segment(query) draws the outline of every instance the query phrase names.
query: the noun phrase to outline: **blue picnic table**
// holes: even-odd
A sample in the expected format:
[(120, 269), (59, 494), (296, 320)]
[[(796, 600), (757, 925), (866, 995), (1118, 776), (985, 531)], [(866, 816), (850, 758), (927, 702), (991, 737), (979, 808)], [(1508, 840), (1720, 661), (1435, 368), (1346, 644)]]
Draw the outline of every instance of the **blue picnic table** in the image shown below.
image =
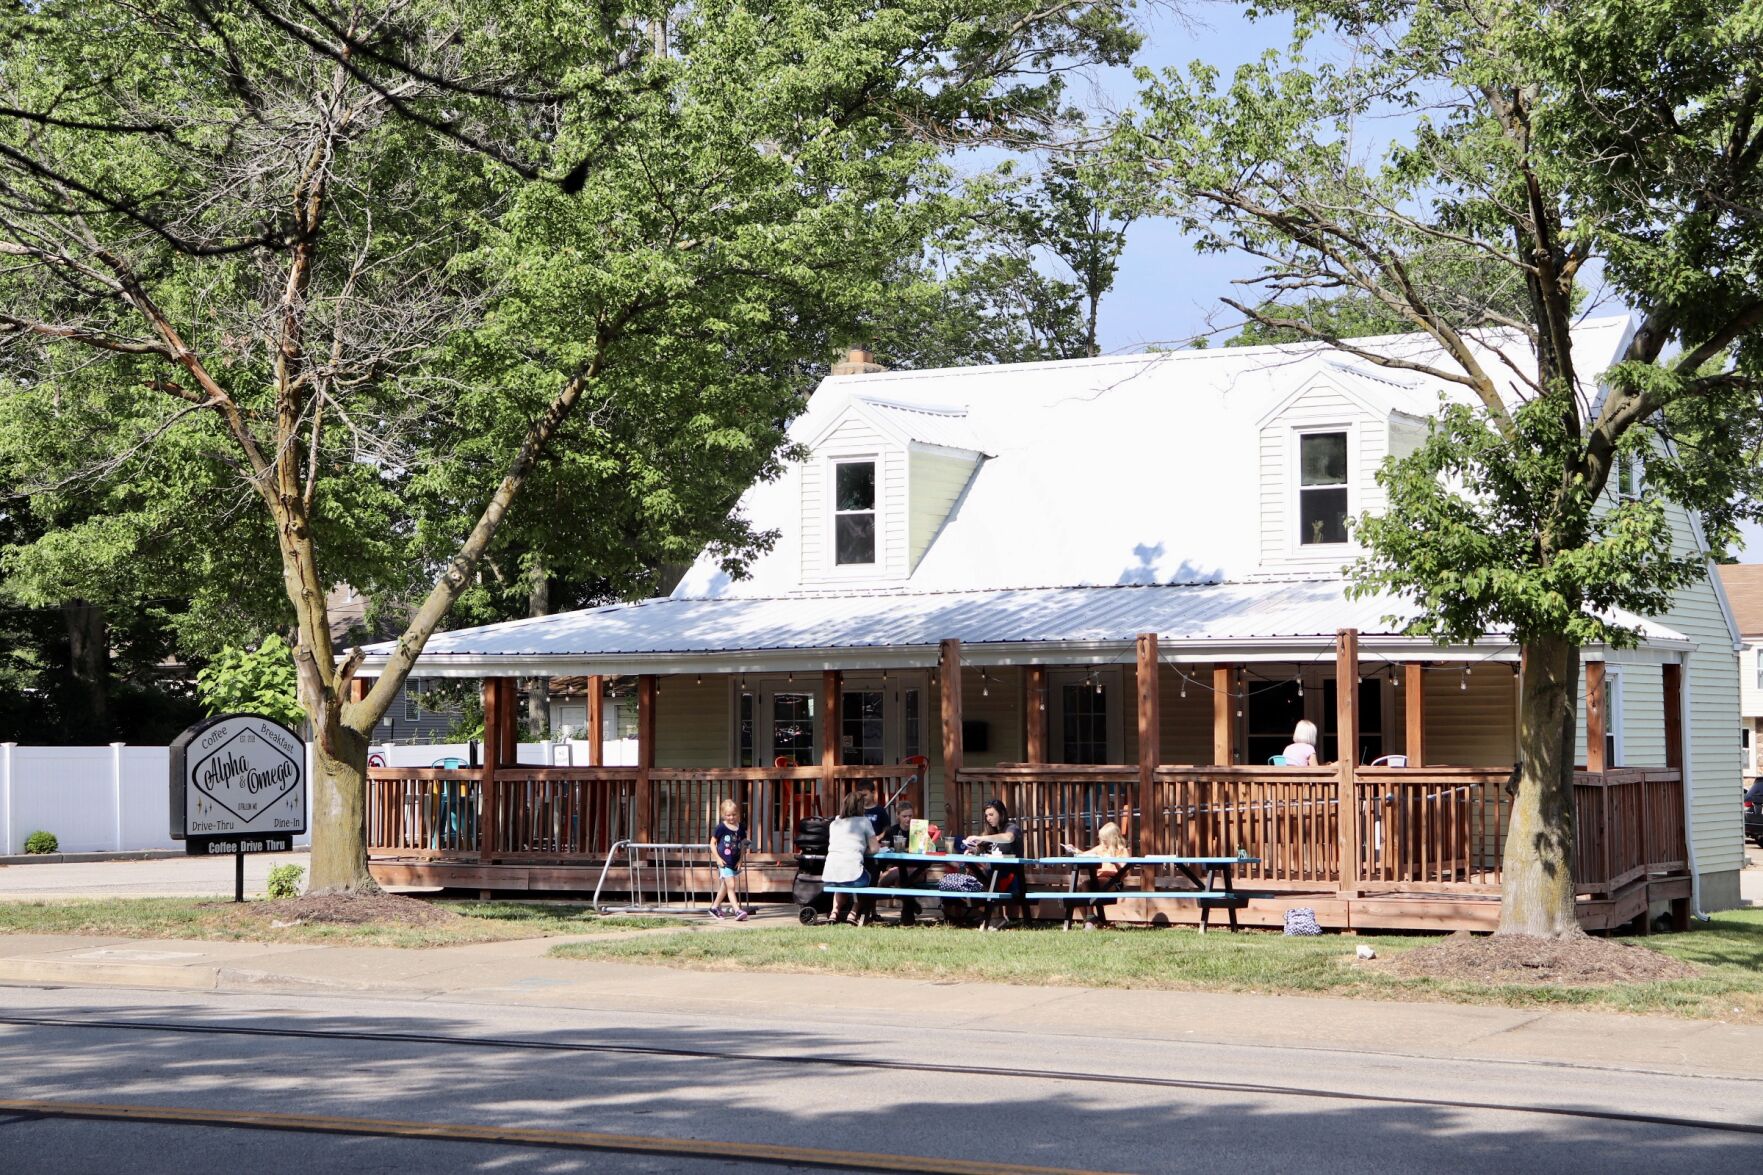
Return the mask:
[[(1128, 900), (1192, 900), (1199, 904), (1202, 934), (1207, 930), (1212, 907), (1221, 904), (1227, 909), (1231, 931), (1238, 930), (1237, 911), (1249, 896), (1234, 889), (1233, 868), (1260, 862), (1256, 857), (1152, 855), (1111, 858), (1092, 856), (1019, 857), (976, 854), (945, 854), (884, 851), (874, 854), (876, 863), (900, 865), (904, 881), (910, 866), (920, 879), (931, 866), (991, 866), (987, 891), (951, 892), (919, 885), (883, 886), (826, 885), (826, 892), (906, 899), (930, 898), (991, 902), (1012, 899), (1012, 894), (995, 890), (999, 866), (1037, 866), (1070, 870), (1070, 881), (1066, 890), (1029, 891), (1025, 896), (1028, 901), (1056, 901), (1066, 903), (1066, 925), (1077, 907)], [(1132, 869), (1167, 866), (1181, 873), (1195, 888), (1128, 891), (1120, 887)], [(1119, 865), (1116, 875), (1102, 884), (1080, 889), (1079, 884), (1086, 872), (1092, 874), (1104, 865)]]

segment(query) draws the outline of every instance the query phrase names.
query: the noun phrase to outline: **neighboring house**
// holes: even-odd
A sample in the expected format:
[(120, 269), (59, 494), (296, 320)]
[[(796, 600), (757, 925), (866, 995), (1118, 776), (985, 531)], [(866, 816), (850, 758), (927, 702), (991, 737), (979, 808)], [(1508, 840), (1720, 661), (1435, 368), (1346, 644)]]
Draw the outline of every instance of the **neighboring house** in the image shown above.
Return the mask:
[(1746, 777), (1763, 775), (1763, 564), (1726, 564), (1719, 567), (1721, 581), (1737, 622), (1743, 645), (1738, 668), (1741, 718), (1740, 736)]
[[(446, 742), (459, 723), (463, 713), (456, 703), (442, 701), (429, 691), (430, 683), (423, 679), (410, 679), (397, 693), (371, 737), (372, 743), (429, 744)], [(341, 584), (331, 589), (326, 600), (333, 644), (337, 647), (344, 647), (370, 637), (391, 635), (372, 632), (366, 622), (368, 599), (349, 585)]]
[[(1443, 402), (1465, 389), (1312, 345), (1165, 353), (938, 371), (885, 372), (860, 359), (823, 381), (788, 434), (809, 456), (743, 496), (740, 511), (779, 540), (736, 582), (707, 554), (668, 597), (435, 635), (414, 672), (447, 676), (632, 675), (657, 682), (647, 787), (709, 779), (748, 786), (781, 853), (790, 821), (791, 787), (773, 763), (823, 764), (827, 789), (859, 767), (928, 756), (930, 808), (966, 825), (989, 788), (1043, 809), (1108, 763), (1169, 791), (1146, 833), (1166, 846), (1208, 837), (1196, 788), (1224, 781), (1246, 789), (1232, 811), (1298, 815), (1270, 761), (1305, 717), (1323, 730), (1322, 759), (1335, 759), (1337, 631), (1358, 632), (1356, 762), (1393, 755), (1440, 768), (1415, 807), (1483, 828), (1447, 869), (1388, 859), (1409, 835), (1394, 805), (1422, 776), (1395, 777), (1360, 798), (1363, 844), (1317, 866), (1261, 865), (1263, 876), (1295, 890), (1320, 877), (1356, 901), (1372, 889), (1485, 894), (1497, 889), (1502, 784), (1516, 758), (1517, 648), (1497, 633), (1472, 646), (1442, 647), (1401, 635), (1401, 600), (1346, 598), (1343, 568), (1358, 553), (1347, 520), (1386, 501), (1373, 475), (1386, 456), (1412, 451)], [(1581, 709), (1587, 804), (1610, 804), (1603, 767), (1650, 768), (1682, 789), (1647, 802), (1674, 821), (1675, 864), (1641, 861), (1602, 891), (1612, 911), (1646, 909), (1648, 873), (1694, 874), (1704, 909), (1734, 905), (1743, 861), (1732, 789), (1739, 781), (1734, 625), (1713, 578), (1686, 587), (1663, 616), (1618, 618), (1641, 627), (1638, 648), (1585, 651), (1604, 684), (1589, 762)], [(1624, 317), (1589, 320), (1575, 334), (1580, 370), (1600, 371), (1620, 356), (1632, 329)], [(1358, 341), (1362, 348), (1416, 359), (1433, 357), (1422, 335)], [(1284, 845), (1272, 819), (1233, 836), (1271, 855)], [(1707, 554), (1695, 519), (1675, 511), (1678, 551)], [(959, 663), (962, 689), (949, 700), (938, 669)], [(1151, 791), (1108, 793), (1126, 810)], [(945, 743), (962, 759), (951, 787)], [(1639, 896), (1611, 896), (1639, 876)], [(663, 807), (636, 825), (660, 829)], [(388, 650), (370, 647), (367, 672)]]

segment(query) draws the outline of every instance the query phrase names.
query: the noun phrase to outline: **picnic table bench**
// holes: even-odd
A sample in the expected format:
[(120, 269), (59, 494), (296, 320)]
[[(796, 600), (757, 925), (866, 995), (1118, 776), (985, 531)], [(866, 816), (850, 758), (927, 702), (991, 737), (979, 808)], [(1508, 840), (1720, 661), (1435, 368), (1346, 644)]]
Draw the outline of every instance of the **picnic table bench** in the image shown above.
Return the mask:
[[(905, 877), (909, 868), (920, 877), (934, 864), (992, 867), (989, 887), (983, 891), (947, 891), (925, 886), (877, 886), (825, 885), (826, 892), (875, 897), (979, 901), (1014, 900), (1015, 894), (994, 889), (1000, 868), (1031, 866), (1068, 869), (1072, 875), (1067, 890), (1028, 891), (1022, 896), (1029, 901), (1067, 902), (1067, 926), (1076, 907), (1126, 900), (1190, 900), (1199, 904), (1202, 934), (1207, 929), (1212, 906), (1221, 904), (1227, 909), (1231, 930), (1238, 930), (1237, 911), (1251, 895), (1234, 889), (1233, 867), (1258, 863), (1259, 857), (1197, 857), (1158, 855), (1106, 858), (1090, 856), (1023, 857), (970, 854), (940, 854), (881, 851), (872, 858), (879, 864), (897, 864)], [(1132, 868), (1143, 866), (1169, 866), (1181, 872), (1196, 888), (1190, 889), (1125, 890), (1121, 886)], [(1103, 888), (1079, 889), (1077, 885), (1086, 871), (1092, 872), (1106, 864), (1119, 866), (1119, 871)], [(1195, 870), (1204, 870), (1204, 879)]]

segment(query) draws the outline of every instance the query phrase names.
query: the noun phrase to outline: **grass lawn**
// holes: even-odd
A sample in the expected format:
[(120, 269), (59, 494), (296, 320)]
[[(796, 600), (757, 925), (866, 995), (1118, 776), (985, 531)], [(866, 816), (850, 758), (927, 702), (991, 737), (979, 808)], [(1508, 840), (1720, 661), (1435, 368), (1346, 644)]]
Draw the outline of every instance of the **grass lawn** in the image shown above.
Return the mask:
[(0, 901), (0, 934), (66, 934), (269, 942), (323, 942), (337, 944), (417, 948), (678, 925), (676, 920), (655, 917), (599, 916), (580, 906), (482, 902), (436, 903), (460, 916), (426, 924), (305, 922), (275, 925), (286, 917), (260, 901), (236, 904), (218, 898), (145, 898), (60, 901)]
[[(1436, 937), (1392, 936), (1290, 938), (1272, 932), (1200, 933), (1186, 928), (1142, 928), (1064, 933), (1053, 927), (991, 934), (937, 927), (794, 926), (715, 934), (680, 934), (558, 945), (549, 952), (555, 957), (656, 964), (699, 969), (759, 970), (905, 976), (930, 979), (1036, 984), (1306, 994), (1382, 999), (1437, 1000), (1522, 1006), (1566, 1006), (1763, 1023), (1763, 909), (1718, 913), (1712, 923), (1684, 933), (1623, 940), (1709, 968), (1697, 979), (1580, 987), (1477, 984), (1397, 977), (1384, 964), (1398, 953), (1439, 941)], [(1353, 958), (1358, 945), (1372, 945), (1380, 959), (1367, 964)]]

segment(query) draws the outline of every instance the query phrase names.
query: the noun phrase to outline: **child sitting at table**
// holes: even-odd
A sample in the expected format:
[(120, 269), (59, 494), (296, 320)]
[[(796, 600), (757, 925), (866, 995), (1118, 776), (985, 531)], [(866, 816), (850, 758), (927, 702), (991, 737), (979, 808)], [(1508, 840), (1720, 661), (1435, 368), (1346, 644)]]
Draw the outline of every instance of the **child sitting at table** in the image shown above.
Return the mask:
[(709, 909), (710, 916), (721, 920), (724, 916), (721, 907), (725, 894), (736, 921), (745, 922), (750, 915), (741, 905), (737, 891), (737, 879), (742, 848), (746, 838), (746, 830), (739, 816), (739, 806), (733, 798), (724, 798), (720, 806), (720, 819), (712, 830), (710, 846), (719, 863), (719, 886)]
[[(1062, 849), (1070, 855), (1102, 858), (1104, 862), (1095, 869), (1085, 883), (1085, 888), (1092, 892), (1100, 892), (1118, 877), (1123, 867), (1120, 862), (1133, 855), (1118, 824), (1110, 821), (1098, 829), (1098, 844), (1091, 848), (1082, 850), (1068, 842), (1062, 844)], [(1085, 921), (1085, 929), (1094, 929), (1107, 924), (1104, 906), (1112, 902), (1099, 901), (1089, 904), (1090, 912)], [(1066, 928), (1069, 929), (1072, 915), (1079, 904), (1074, 902), (1067, 914)]]

